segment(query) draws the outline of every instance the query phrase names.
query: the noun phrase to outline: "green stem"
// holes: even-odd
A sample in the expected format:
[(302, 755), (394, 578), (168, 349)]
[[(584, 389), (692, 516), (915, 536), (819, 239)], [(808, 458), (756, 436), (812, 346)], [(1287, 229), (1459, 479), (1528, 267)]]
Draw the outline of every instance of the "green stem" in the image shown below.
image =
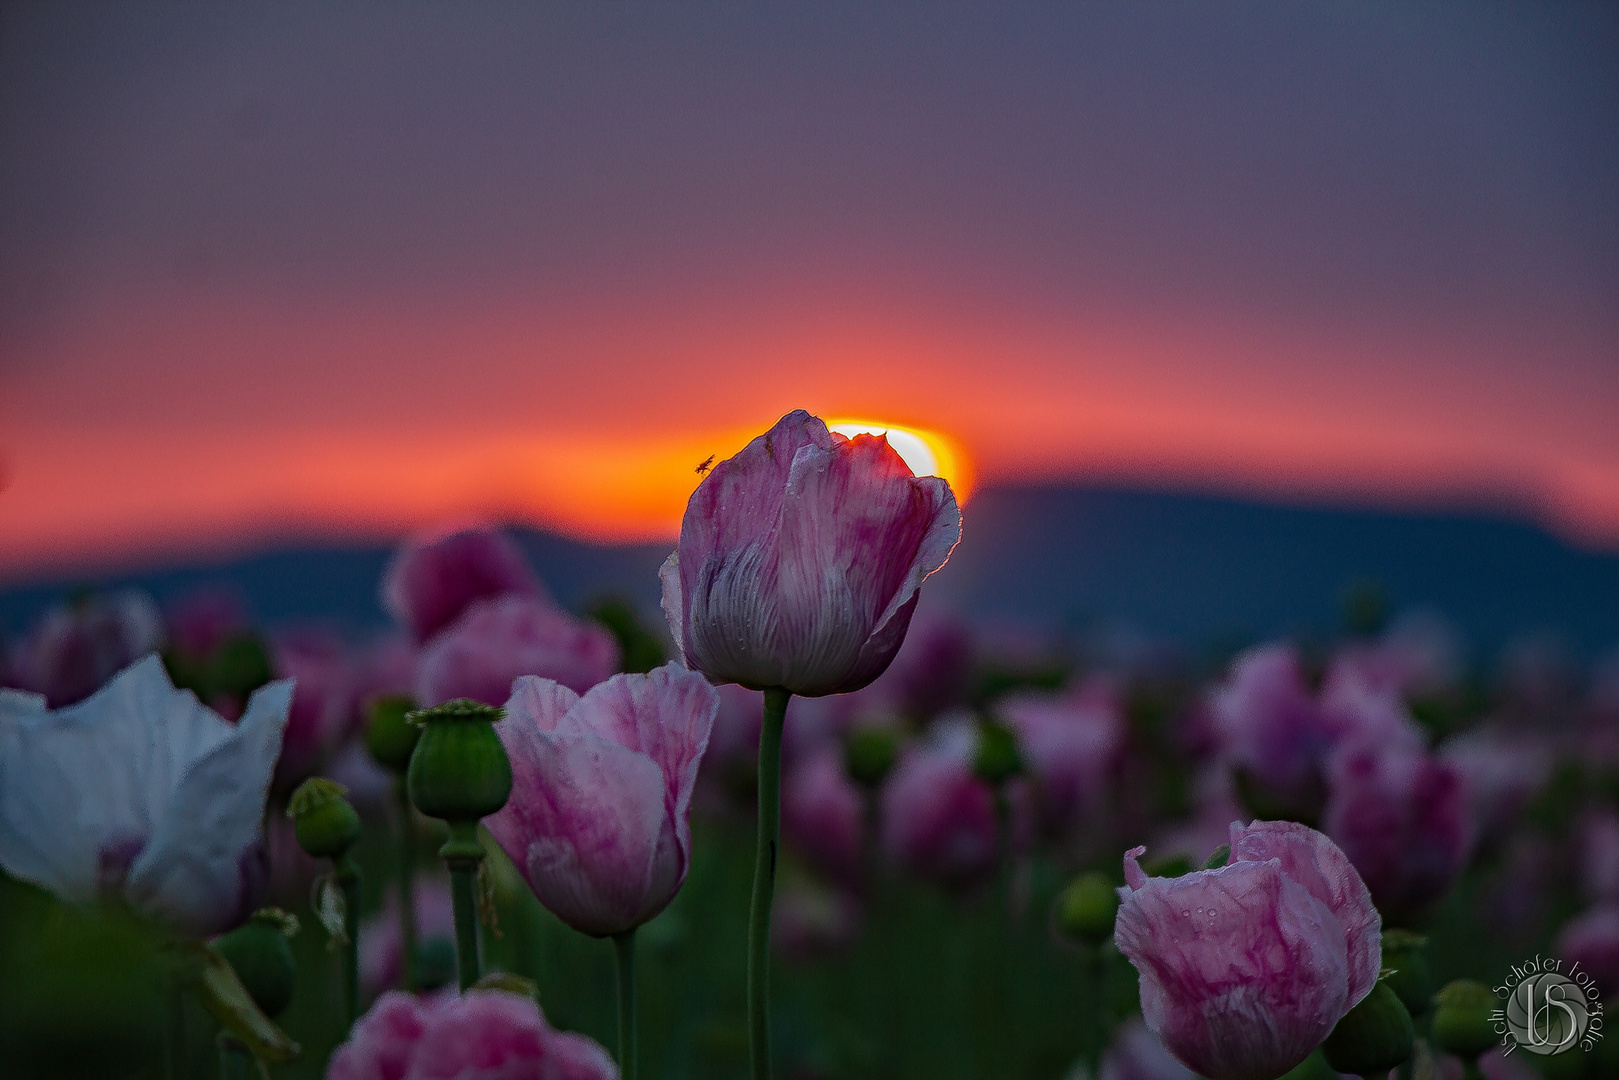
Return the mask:
[(439, 851), (450, 872), (457, 950), (459, 984), (462, 991), (468, 990), (481, 976), (476, 891), (476, 875), (484, 854), (476, 835), (477, 821), (449, 821), (449, 839)]
[(1105, 1022), (1106, 996), (1106, 958), (1100, 943), (1087, 943), (1084, 947), (1087, 965), (1088, 998), (1087, 1019), (1088, 1023), (1086, 1055), (1090, 1077), (1099, 1076), (1099, 1065), (1107, 1035), (1107, 1027)]
[(414, 898), (413, 880), (415, 856), (413, 808), (409, 799), (403, 775), (396, 780), (396, 792), (400, 817), (400, 826), (397, 876), (400, 898), (402, 977), (404, 989), (415, 990), (414, 972), (416, 961), (417, 925)]
[(253, 1056), (245, 1046), (232, 1036), (222, 1032), (217, 1039), (217, 1045), (219, 1056), (219, 1080), (253, 1080), (255, 1073)]
[(618, 1045), (618, 1056), (622, 1080), (637, 1080), (638, 1067), (635, 968), (634, 949), (635, 933), (633, 929), (612, 936), (617, 963)]
[(747, 981), (751, 1075), (756, 1080), (769, 1080), (770, 1076), (769, 959), (771, 912), (779, 836), (779, 800), (781, 737), (790, 692), (781, 688), (765, 689), (758, 761), (758, 814), (756, 852), (749, 925)]
[(345, 932), (348, 940), (344, 950), (344, 986), (347, 1023), (351, 1028), (359, 1016), (359, 929), (361, 905), (361, 871), (352, 854), (346, 852), (334, 862), (334, 876), (343, 893), (345, 904)]
[(166, 1080), (179, 1080), (184, 1070), (183, 1062), (186, 1046), (186, 1031), (184, 1007), (184, 986), (181, 974), (177, 970), (171, 974), (163, 1057), (163, 1074)]

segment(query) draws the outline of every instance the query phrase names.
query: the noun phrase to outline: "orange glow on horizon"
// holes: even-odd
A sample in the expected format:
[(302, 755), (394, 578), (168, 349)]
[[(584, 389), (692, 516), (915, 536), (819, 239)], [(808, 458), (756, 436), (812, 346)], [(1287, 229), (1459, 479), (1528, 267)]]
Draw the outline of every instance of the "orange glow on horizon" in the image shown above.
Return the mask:
[(871, 420), (838, 417), (826, 420), (829, 430), (848, 436), (864, 433), (887, 435), (890, 444), (917, 476), (938, 476), (949, 483), (959, 504), (964, 505), (971, 494), (972, 480), (968, 459), (956, 441), (936, 430)]

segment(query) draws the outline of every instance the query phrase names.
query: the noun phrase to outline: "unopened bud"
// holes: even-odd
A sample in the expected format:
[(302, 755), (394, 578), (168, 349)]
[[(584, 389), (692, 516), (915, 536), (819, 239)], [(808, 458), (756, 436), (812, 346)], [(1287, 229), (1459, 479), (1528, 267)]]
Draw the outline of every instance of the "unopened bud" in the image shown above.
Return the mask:
[(1443, 987), (1436, 996), (1431, 1032), (1434, 1043), (1447, 1052), (1470, 1061), (1500, 1042), (1500, 1036), (1495, 1032), (1491, 1016), (1499, 1007), (1499, 999), (1483, 984), (1469, 980), (1456, 980)]
[(1432, 1008), (1434, 991), (1431, 969), (1426, 954), (1427, 937), (1406, 930), (1386, 928), (1382, 934), (1382, 967), (1389, 972), (1383, 979), (1401, 1000), (1413, 1017), (1420, 1017)]
[(1410, 1058), (1414, 1048), (1415, 1034), (1410, 1014), (1398, 997), (1385, 981), (1379, 980), (1368, 994), (1342, 1017), (1321, 1047), (1327, 1063), (1337, 1072), (1363, 1076), (1384, 1075)]
[(980, 724), (978, 742), (973, 764), (976, 775), (992, 786), (998, 786), (1022, 771), (1022, 760), (1015, 734), (1005, 725), (995, 720), (987, 720)]
[(415, 700), (406, 696), (389, 696), (376, 699), (370, 707), (370, 719), (365, 731), (365, 744), (372, 758), (385, 768), (401, 776), (407, 771), (412, 754), (419, 740), (422, 728), (406, 719), (415, 708)]
[(262, 1012), (272, 1019), (286, 1009), (292, 998), (296, 983), (296, 967), (288, 942), (288, 930), (296, 928), (296, 919), (278, 909), (269, 908), (260, 910), (244, 925), (218, 939), (213, 946), (229, 961), (239, 980)]
[(1112, 936), (1117, 912), (1120, 902), (1114, 883), (1106, 874), (1092, 871), (1075, 878), (1058, 896), (1054, 912), (1057, 929), (1066, 937), (1091, 944), (1099, 944)]
[(868, 725), (851, 728), (845, 744), (845, 761), (848, 774), (857, 783), (868, 788), (874, 788), (881, 784), (893, 765), (898, 752), (898, 741), (894, 733), (888, 729)]
[(361, 836), (361, 823), (358, 815), (344, 797), (348, 790), (342, 785), (323, 777), (312, 777), (299, 785), (290, 798), (287, 813), (294, 821), (296, 837), (301, 848), (311, 856), (335, 859), (344, 854)]

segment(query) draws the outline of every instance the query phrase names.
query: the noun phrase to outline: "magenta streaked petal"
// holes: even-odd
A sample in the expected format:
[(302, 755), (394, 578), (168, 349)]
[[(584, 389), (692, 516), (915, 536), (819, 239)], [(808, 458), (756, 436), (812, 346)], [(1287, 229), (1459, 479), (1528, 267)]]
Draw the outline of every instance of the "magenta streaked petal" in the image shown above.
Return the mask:
[(713, 470), (689, 501), (677, 551), (663, 566), (663, 607), (686, 663), (716, 682), (735, 682), (751, 688), (782, 687), (802, 696), (856, 691), (883, 673), (903, 640), (922, 580), (944, 563), (959, 536), (959, 511), (945, 481), (915, 477), (881, 435), (847, 438), (829, 433), (821, 421), (799, 410), (782, 418), (773, 428)]
[(418, 667), (417, 697), (425, 706), (463, 697), (498, 706), (506, 702), (518, 677), (532, 675), (555, 680), (581, 693), (610, 676), (618, 667), (621, 653), (616, 639), (600, 624), (575, 618), (544, 601), (522, 595), (504, 595), (471, 603), (458, 621), (434, 637), (423, 650)]
[(511, 762), (514, 789), (504, 809), (484, 821), (493, 836), (517, 865), (542, 903), (567, 923), (589, 934), (606, 935), (631, 929), (661, 911), (681, 888), (689, 863), (689, 803), (718, 704), (718, 693), (699, 675), (671, 664), (645, 675), (618, 675), (581, 696), (548, 680), (530, 677), (518, 679), (498, 730)]
[(1246, 827), (1234, 822), (1230, 830), (1230, 862), (1280, 860), (1283, 873), (1332, 910), (1345, 934), (1346, 955), (1349, 966), (1348, 1005), (1358, 1003), (1374, 987), (1381, 964), (1381, 919), (1366, 885), (1345, 853), (1322, 833), (1294, 822), (1254, 822)]
[(1349, 1007), (1344, 934), (1328, 907), (1283, 873), (1278, 860), (1261, 863), (1242, 863), (1172, 879), (1152, 878), (1125, 896), (1117, 918), (1115, 942), (1140, 973), (1144, 1021), (1171, 1053), (1191, 1070), (1212, 1080), (1272, 1080), (1301, 1062), (1326, 1036)]

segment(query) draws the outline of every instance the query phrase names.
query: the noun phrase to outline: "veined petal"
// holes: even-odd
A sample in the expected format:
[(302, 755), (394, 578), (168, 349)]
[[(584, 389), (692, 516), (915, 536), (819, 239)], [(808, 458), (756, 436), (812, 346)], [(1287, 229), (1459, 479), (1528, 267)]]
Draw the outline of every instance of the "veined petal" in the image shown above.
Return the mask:
[(541, 732), (554, 732), (563, 718), (581, 698), (577, 692), (551, 679), (526, 674), (515, 680), (505, 707), (507, 721), (523, 721), (512, 723), (511, 730), (516, 733), (525, 733), (530, 725)]
[(1331, 909), (1283, 873), (1280, 860), (1238, 863), (1173, 879), (1151, 878), (1123, 896), (1116, 926), (1115, 943), (1140, 973), (1143, 1014), (1148, 1026), (1183, 1064), (1210, 1080), (1271, 1080), (1299, 1063), (1324, 1039), (1348, 1007), (1348, 976), (1344, 934)]
[[(85, 701), (54, 712), (37, 712), (8, 722), (0, 773), (0, 864), (8, 865), (12, 850), (19, 853), (17, 873), (69, 900), (80, 902), (93, 898), (99, 885), (103, 846), (137, 847), (152, 836), (169, 796), (190, 764), (230, 737), (235, 728), (199, 703), (193, 694), (172, 687), (160, 660), (154, 654), (130, 666)], [(25, 872), (23, 852), (30, 848), (47, 861), (32, 860), (33, 875)]]
[(679, 553), (678, 549), (671, 553), (660, 567), (659, 576), (662, 588), (660, 603), (677, 655), (684, 661), (685, 657), (684, 640), (684, 626), (686, 619), (682, 592)]
[(134, 904), (157, 911), (195, 933), (217, 932), (251, 911), (250, 897), (245, 896), (243, 858), (258, 840), (265, 801), (279, 752), (293, 692), (291, 681), (273, 682), (255, 692), (234, 732), (188, 766), (165, 807), (147, 846), (131, 866), (125, 892)]
[(1365, 883), (1343, 851), (1322, 833), (1295, 822), (1254, 822), (1246, 827), (1233, 822), (1230, 833), (1231, 862), (1279, 860), (1283, 873), (1327, 906), (1343, 928), (1349, 972), (1349, 1007), (1359, 1002), (1375, 985), (1381, 965), (1381, 919)]
[(605, 936), (640, 924), (666, 823), (663, 774), (650, 758), (589, 732), (533, 733), (517, 739), (511, 718), (496, 725), (515, 765), (513, 791), (504, 809), (484, 821), (493, 836), (518, 866), (543, 904), (566, 923), (587, 933)]
[(591, 689), (568, 715), (597, 734), (653, 758), (664, 774), (668, 807), (673, 814), (690, 796), (698, 764), (705, 749), (719, 705), (718, 693), (702, 676), (670, 663), (643, 676), (618, 675)]

